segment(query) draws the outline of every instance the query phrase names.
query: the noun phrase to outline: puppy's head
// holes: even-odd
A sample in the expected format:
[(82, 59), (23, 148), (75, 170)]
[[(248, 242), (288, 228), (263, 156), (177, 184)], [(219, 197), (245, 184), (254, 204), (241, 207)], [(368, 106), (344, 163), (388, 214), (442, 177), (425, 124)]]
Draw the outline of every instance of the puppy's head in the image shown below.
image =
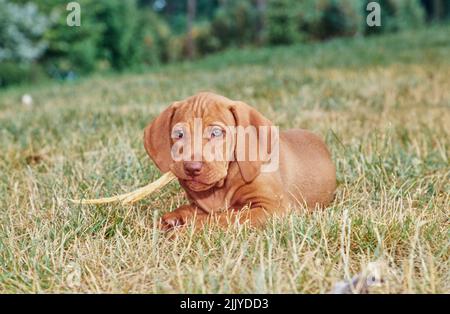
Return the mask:
[[(205, 191), (215, 186), (219, 187), (223, 185), (231, 162), (237, 162), (243, 179), (247, 182), (251, 182), (259, 175), (262, 162), (259, 158), (251, 158), (249, 143), (255, 145), (249, 140), (253, 136), (258, 144), (262, 135), (259, 130), (259, 126), (270, 126), (271, 122), (262, 116), (259, 112), (242, 102), (234, 101), (222, 96), (211, 93), (203, 92), (171, 105), (165, 110), (151, 123), (146, 128), (144, 134), (144, 145), (148, 154), (162, 172), (172, 171), (178, 178), (184, 186), (193, 191)], [(238, 138), (239, 134), (236, 130), (240, 128), (246, 128), (245, 138), (249, 139), (248, 144), (245, 140), (242, 145)], [(242, 153), (237, 156), (237, 150)], [(254, 127), (249, 131), (249, 126)], [(254, 134), (250, 134), (253, 129)]]

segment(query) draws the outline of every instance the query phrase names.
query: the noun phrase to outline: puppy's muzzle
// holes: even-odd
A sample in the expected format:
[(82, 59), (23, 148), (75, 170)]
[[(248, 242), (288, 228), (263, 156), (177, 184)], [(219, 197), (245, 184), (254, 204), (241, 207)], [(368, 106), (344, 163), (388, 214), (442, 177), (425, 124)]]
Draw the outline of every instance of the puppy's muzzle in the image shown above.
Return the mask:
[(186, 161), (183, 163), (183, 167), (186, 174), (192, 177), (199, 176), (203, 167), (203, 163), (199, 161)]

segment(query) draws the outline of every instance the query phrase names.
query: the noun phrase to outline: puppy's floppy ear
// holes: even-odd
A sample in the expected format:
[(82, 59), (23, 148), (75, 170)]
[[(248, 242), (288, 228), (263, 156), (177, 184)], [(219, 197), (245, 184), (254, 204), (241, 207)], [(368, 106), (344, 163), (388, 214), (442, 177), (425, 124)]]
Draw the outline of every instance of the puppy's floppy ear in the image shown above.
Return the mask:
[[(270, 126), (272, 126), (271, 122), (255, 109), (244, 103), (245, 102), (236, 101), (229, 107), (234, 117), (237, 127), (241, 127), (246, 128), (250, 126), (254, 127), (257, 133), (258, 147), (252, 147), (252, 149), (259, 149), (259, 145), (261, 141), (261, 136), (266, 136), (266, 144), (268, 139), (268, 146), (266, 150), (270, 154), (271, 147), (270, 146), (271, 141)], [(237, 155), (238, 143), (236, 143), (235, 155), (235, 159), (238, 164), (240, 172), (245, 182), (249, 183), (255, 179), (260, 173), (262, 162), (261, 157), (257, 151), (257, 160), (253, 161), (250, 160), (249, 141), (247, 137), (245, 137), (245, 159), (240, 161)], [(266, 126), (269, 128), (264, 128), (266, 133), (264, 135), (258, 127)]]
[(169, 167), (172, 162), (171, 149), (171, 121), (178, 104), (174, 103), (166, 109), (152, 122), (145, 128), (144, 135), (144, 146), (149, 156), (160, 170), (164, 173), (170, 170)]

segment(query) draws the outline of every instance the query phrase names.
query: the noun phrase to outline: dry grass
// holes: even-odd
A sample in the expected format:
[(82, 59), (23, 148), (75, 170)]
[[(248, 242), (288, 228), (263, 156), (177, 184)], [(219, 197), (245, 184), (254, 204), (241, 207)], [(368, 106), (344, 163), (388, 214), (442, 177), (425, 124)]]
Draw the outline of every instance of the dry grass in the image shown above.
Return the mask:
[[(372, 261), (380, 261), (384, 283), (373, 291), (385, 293), (449, 293), (450, 115), (450, 53), (449, 29), (443, 27), (426, 31), (361, 40), (340, 40), (318, 45), (229, 52), (200, 62), (164, 67), (152, 73), (96, 77), (69, 84), (50, 84), (28, 88), (22, 87), (1, 92), (0, 101), (0, 292), (290, 292), (323, 293), (329, 291), (333, 283), (361, 271)], [(150, 199), (134, 205), (76, 206), (66, 200), (82, 196), (95, 197), (126, 192), (152, 181), (160, 175), (146, 155), (141, 141), (143, 127), (169, 102), (207, 89), (247, 101), (283, 128), (296, 127), (308, 128), (326, 137), (338, 169), (339, 186), (335, 203), (325, 211), (294, 214), (283, 220), (274, 220), (262, 231), (235, 225), (228, 230), (206, 229), (198, 235), (186, 232), (169, 241), (155, 229), (157, 217), (183, 203), (183, 195), (176, 182)], [(36, 101), (32, 108), (23, 107), (18, 100), (23, 92), (30, 92)]]

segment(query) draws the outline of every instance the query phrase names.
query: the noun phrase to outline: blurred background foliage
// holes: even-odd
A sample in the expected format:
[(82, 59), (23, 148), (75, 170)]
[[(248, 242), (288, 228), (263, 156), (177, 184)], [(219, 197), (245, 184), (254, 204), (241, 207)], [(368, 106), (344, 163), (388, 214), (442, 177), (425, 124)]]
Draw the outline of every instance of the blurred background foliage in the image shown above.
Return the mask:
[(77, 0), (81, 7), (81, 27), (67, 27), (66, 19), (69, 12), (65, 9), (69, 1), (57, 0), (0, 0), (0, 87), (21, 83), (31, 83), (44, 79), (72, 80), (95, 71), (142, 71), (160, 64), (191, 58), (196, 58), (232, 47), (278, 45), (283, 45), (303, 42), (328, 40), (335, 37), (350, 36), (365, 36), (426, 26), (431, 23), (447, 23), (450, 17), (450, 0), (380, 0), (382, 27), (368, 27), (366, 23), (368, 0)]

